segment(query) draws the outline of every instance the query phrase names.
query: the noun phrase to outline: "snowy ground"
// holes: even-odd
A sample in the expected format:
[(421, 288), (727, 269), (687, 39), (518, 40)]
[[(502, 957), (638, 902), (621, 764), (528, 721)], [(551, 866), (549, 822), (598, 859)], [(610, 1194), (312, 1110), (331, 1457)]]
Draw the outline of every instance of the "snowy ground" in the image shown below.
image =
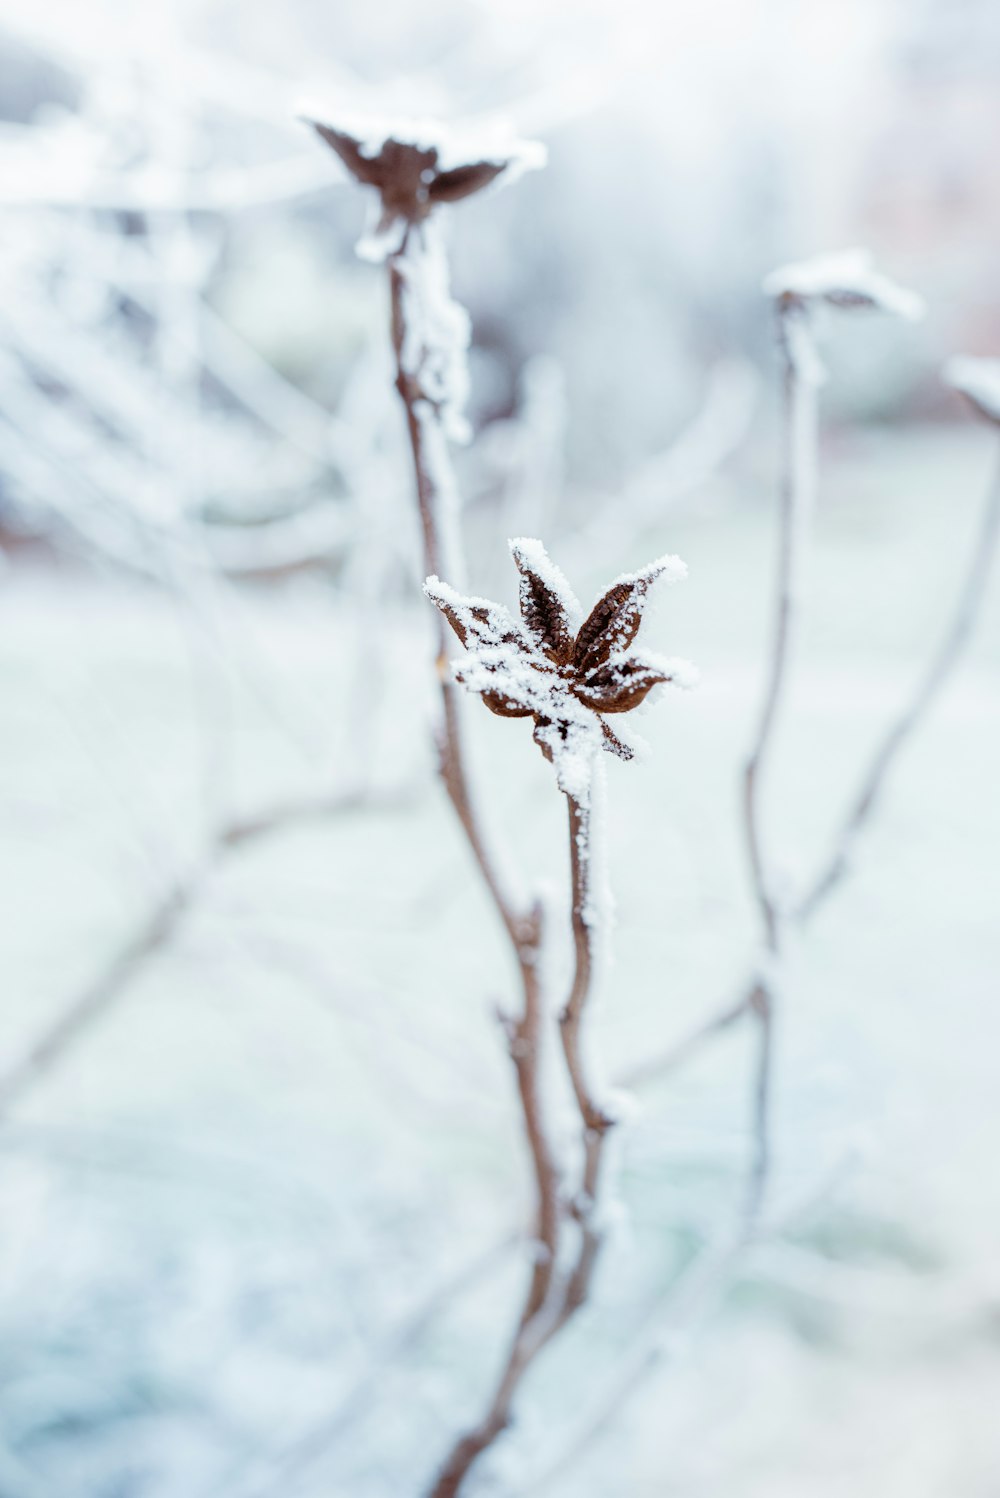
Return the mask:
[[(385, 663), (387, 693), (369, 743), (353, 746), (355, 634), (333, 594), (317, 584), (243, 598), (216, 656), (169, 600), (121, 582), (21, 563), (5, 572), (0, 599), (0, 790), (3, 1006), (0, 1057), (13, 1063), (39, 1028), (108, 961), (160, 892), (164, 876), (197, 860), (205, 811), (255, 807), (369, 768), (377, 804), (262, 841), (216, 866), (175, 940), (149, 962), (108, 1017), (19, 1105), (0, 1138), (0, 1494), (16, 1498), (415, 1498), (455, 1430), (477, 1411), (509, 1328), (524, 1262), (504, 1242), (528, 1203), (509, 1073), (492, 1010), (511, 988), (505, 954), (431, 771), (423, 720), (429, 701), (422, 616), (396, 607), (364, 648)], [(833, 899), (796, 951), (780, 1033), (774, 1235), (747, 1255), (584, 1459), (535, 1486), (593, 1390), (661, 1305), (668, 1332), (671, 1278), (733, 1219), (745, 1157), (750, 1035), (736, 1030), (670, 1082), (647, 1090), (617, 1153), (621, 1213), (593, 1303), (537, 1371), (517, 1427), (474, 1487), (482, 1493), (770, 1498), (989, 1498), (1000, 1470), (1000, 1195), (993, 1185), (1000, 1142), (1000, 795), (1000, 593), (996, 589), (974, 650), (901, 764), (853, 882)], [(648, 642), (700, 664), (704, 686), (641, 713), (650, 759), (609, 769), (617, 957), (595, 1023), (612, 1074), (658, 1050), (735, 990), (754, 945), (737, 815), (737, 776), (758, 689), (772, 543), (766, 474), (739, 499), (721, 483), (650, 536), (641, 555), (605, 556), (580, 593), (668, 548), (688, 559), (691, 580), (664, 593)], [(768, 802), (791, 871), (810, 868), (858, 769), (946, 614), (992, 457), (988, 432), (840, 438), (832, 447), (815, 541), (809, 624)], [(564, 809), (526, 729), (470, 707), (470, 729), (512, 857), (565, 901)], [(487, 1267), (416, 1327), (409, 1314), (487, 1251)]]

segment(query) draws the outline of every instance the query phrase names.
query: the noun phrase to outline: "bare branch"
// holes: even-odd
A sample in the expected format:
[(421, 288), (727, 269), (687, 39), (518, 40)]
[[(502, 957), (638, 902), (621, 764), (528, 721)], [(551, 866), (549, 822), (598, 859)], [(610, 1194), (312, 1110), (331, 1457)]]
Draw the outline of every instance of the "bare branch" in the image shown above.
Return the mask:
[[(536, 1189), (535, 1260), (514, 1340), (489, 1412), (476, 1429), (459, 1441), (447, 1460), (434, 1489), (435, 1498), (456, 1493), (472, 1463), (506, 1426), (513, 1393), (539, 1345), (548, 1339), (539, 1332), (551, 1317), (546, 1305), (557, 1262), (561, 1229), (560, 1172), (544, 1117), (540, 1070), (543, 1009), (538, 963), (542, 939), (542, 906), (518, 907), (505, 889), (483, 829), (468, 771), (457, 688), (446, 668), (445, 619), (435, 612), (438, 674), (442, 711), (439, 745), (441, 778), (510, 943), (520, 976), (521, 1004), (519, 1015), (505, 1022)], [(443, 255), (430, 223), (411, 228), (389, 263), (393, 345), (397, 369), (396, 386), (404, 406), (413, 461), (427, 573), (461, 580), (463, 570), (455, 517), (457, 502), (446, 437), (444, 401), (451, 392), (441, 388), (440, 367), (451, 351), (435, 348), (420, 330), (434, 324), (430, 298), (447, 294), (440, 281), (445, 268), (434, 258)], [(435, 381), (426, 378), (427, 365), (434, 366)]]
[(430, 1498), (455, 1498), (473, 1464), (509, 1425), (517, 1391), (536, 1359), (587, 1300), (603, 1237), (597, 1208), (605, 1140), (615, 1120), (610, 1111), (600, 1105), (581, 1050), (582, 1028), (595, 971), (594, 932), (595, 925), (591, 793), (583, 797), (567, 794), (575, 961), (570, 993), (559, 1018), (565, 1060), (582, 1123), (582, 1158), (579, 1188), (568, 1207), (580, 1230), (575, 1260), (566, 1274), (550, 1276), (544, 1299), (524, 1314), (484, 1417), (456, 1443), (430, 1492)]
[(955, 606), (941, 638), (910, 697), (877, 746), (834, 842), (827, 860), (795, 908), (796, 919), (806, 921), (839, 884), (850, 869), (855, 847), (881, 796), (886, 781), (901, 751), (922, 723), (959, 662), (978, 621), (988, 586), (1000, 535), (1000, 467), (990, 485)]
[(813, 506), (816, 483), (816, 388), (808, 308), (798, 303), (778, 303), (779, 337), (783, 360), (784, 445), (780, 503), (779, 546), (776, 613), (763, 704), (755, 739), (744, 771), (744, 803), (745, 829), (753, 886), (769, 950), (777, 954), (780, 943), (780, 919), (773, 872), (767, 868), (761, 833), (761, 782), (773, 741), (774, 729), (785, 697), (790, 659), (796, 636), (799, 562), (806, 523)]

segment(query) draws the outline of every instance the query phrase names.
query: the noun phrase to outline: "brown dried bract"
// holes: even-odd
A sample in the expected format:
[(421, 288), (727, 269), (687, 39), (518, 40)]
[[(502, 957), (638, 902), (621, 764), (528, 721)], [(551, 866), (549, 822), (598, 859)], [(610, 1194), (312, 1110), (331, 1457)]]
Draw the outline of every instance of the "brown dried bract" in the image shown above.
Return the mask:
[(614, 734), (603, 716), (627, 712), (638, 706), (655, 686), (675, 679), (669, 663), (647, 659), (630, 649), (640, 625), (646, 597), (653, 582), (667, 572), (679, 575), (675, 558), (665, 558), (615, 583), (599, 598), (578, 630), (573, 628), (574, 603), (559, 585), (561, 578), (538, 543), (511, 542), (511, 551), (520, 575), (520, 623), (500, 605), (458, 595), (432, 577), (424, 589), (449, 622), (470, 655), (456, 671), (457, 679), (479, 694), (489, 709), (500, 716), (534, 718), (536, 741), (551, 761), (554, 749), (592, 727), (598, 745), (624, 759), (631, 759), (635, 752)]
[(308, 122), (360, 183), (378, 190), (382, 203), (381, 230), (400, 219), (411, 225), (423, 222), (437, 205), (457, 202), (489, 185), (509, 167), (510, 161), (505, 159), (472, 161), (446, 169), (440, 168), (438, 146), (387, 136), (377, 151), (369, 152), (363, 140), (345, 130), (309, 117)]

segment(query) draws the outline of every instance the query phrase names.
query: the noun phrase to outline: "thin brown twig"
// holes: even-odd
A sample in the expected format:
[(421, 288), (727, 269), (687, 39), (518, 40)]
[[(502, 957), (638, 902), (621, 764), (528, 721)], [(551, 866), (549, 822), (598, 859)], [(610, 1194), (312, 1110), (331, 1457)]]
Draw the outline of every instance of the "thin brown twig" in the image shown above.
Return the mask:
[[(761, 828), (761, 786), (788, 680), (789, 665), (796, 638), (800, 558), (806, 522), (813, 506), (816, 483), (817, 407), (808, 306), (797, 299), (780, 298), (777, 305), (779, 343), (783, 364), (783, 449), (780, 507), (777, 601), (767, 679), (758, 729), (744, 771), (744, 824), (753, 887), (760, 914), (768, 960), (777, 959), (781, 953), (784, 918), (772, 870), (767, 867)], [(769, 976), (758, 974), (747, 1004), (760, 1026), (760, 1048), (754, 1091), (754, 1158), (748, 1207), (751, 1214), (758, 1210), (765, 1189), (770, 1154), (769, 1131), (772, 1032), (776, 999)]]
[[(469, 779), (457, 688), (447, 671), (444, 620), (435, 612), (437, 671), (442, 711), (439, 745), (441, 778), (510, 943), (519, 974), (522, 1002), (519, 1014), (505, 1022), (537, 1192), (535, 1235), (539, 1246), (520, 1323), (526, 1324), (543, 1304), (554, 1271), (560, 1236), (559, 1170), (545, 1124), (541, 1092), (540, 1063), (543, 1009), (538, 960), (542, 941), (542, 909), (540, 903), (520, 909), (504, 888), (482, 826)], [(454, 505), (454, 484), (440, 410), (420, 381), (421, 366), (433, 353), (427, 347), (411, 349), (407, 297), (419, 294), (420, 262), (435, 252), (430, 223), (411, 226), (389, 264), (392, 342), (396, 364), (396, 387), (404, 406), (411, 449), (427, 574), (461, 575), (460, 548), (450, 510)]]
[(509, 1232), (494, 1240), (430, 1290), (373, 1352), (367, 1366), (334, 1410), (282, 1453), (271, 1458), (269, 1473), (247, 1483), (240, 1481), (222, 1491), (244, 1498), (269, 1498), (276, 1492), (286, 1492), (288, 1482), (311, 1468), (328, 1453), (333, 1442), (347, 1429), (364, 1416), (388, 1371), (417, 1344), (438, 1315), (454, 1306), (457, 1298), (474, 1288), (507, 1254), (517, 1241), (516, 1233)]
[(455, 1498), (473, 1464), (509, 1424), (517, 1391), (535, 1360), (587, 1300), (602, 1242), (597, 1205), (605, 1140), (615, 1120), (612, 1114), (599, 1103), (582, 1054), (582, 1026), (593, 982), (595, 964), (594, 941), (592, 803), (567, 792), (575, 963), (569, 995), (559, 1018), (563, 1050), (582, 1125), (582, 1160), (579, 1191), (568, 1206), (581, 1234), (574, 1263), (563, 1276), (551, 1276), (544, 1299), (532, 1312), (523, 1315), (484, 1417), (456, 1443), (431, 1488), (429, 1498)]
[(647, 1305), (624, 1354), (604, 1384), (574, 1420), (568, 1433), (558, 1442), (554, 1454), (519, 1481), (517, 1496), (523, 1498), (548, 1489), (551, 1482), (577, 1464), (609, 1428), (636, 1390), (665, 1358), (676, 1355), (689, 1343), (685, 1334), (709, 1311), (714, 1301), (727, 1290), (748, 1249), (777, 1236), (828, 1196), (842, 1170), (840, 1164), (821, 1184), (768, 1221), (760, 1215), (745, 1214), (714, 1238)]
[[(787, 921), (798, 927), (805, 926), (849, 875), (857, 842), (878, 805), (898, 757), (922, 725), (948, 680), (954, 674), (979, 621), (1000, 541), (1000, 467), (990, 485), (951, 616), (910, 697), (890, 723), (864, 771), (820, 871), (787, 912)], [(750, 975), (735, 1003), (729, 1002), (659, 1054), (635, 1065), (618, 1079), (623, 1086), (640, 1087), (670, 1074), (718, 1033), (728, 1029), (750, 1013), (756, 982)]]
[(794, 909), (797, 920), (805, 922), (842, 881), (849, 869), (856, 842), (876, 806), (896, 759), (922, 722), (958, 664), (974, 630), (984, 602), (1000, 536), (1000, 466), (990, 484), (956, 604), (940, 640), (906, 704), (889, 727), (872, 756), (828, 856), (815, 879)]
[(560, 1016), (560, 1032), (565, 1060), (581, 1120), (583, 1161), (578, 1194), (571, 1205), (582, 1234), (577, 1262), (566, 1290), (566, 1319), (586, 1298), (602, 1241), (597, 1223), (600, 1180), (607, 1138), (616, 1121), (613, 1111), (601, 1105), (586, 1065), (582, 1046), (583, 1024), (594, 980), (595, 958), (595, 854), (592, 799), (594, 788), (585, 802), (568, 793), (570, 863), (572, 875), (572, 924), (576, 962), (570, 994)]

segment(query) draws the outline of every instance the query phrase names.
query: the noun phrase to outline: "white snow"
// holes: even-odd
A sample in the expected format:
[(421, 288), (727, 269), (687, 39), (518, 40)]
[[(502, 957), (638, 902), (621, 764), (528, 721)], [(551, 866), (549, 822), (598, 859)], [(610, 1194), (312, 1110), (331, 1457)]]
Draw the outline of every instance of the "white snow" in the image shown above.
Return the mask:
[(582, 617), (582, 609), (576, 595), (564, 573), (550, 558), (542, 542), (536, 538), (519, 537), (508, 540), (509, 549), (516, 563), (522, 562), (539, 576), (560, 600), (571, 622), (571, 627), (577, 627)]
[(305, 101), (295, 109), (296, 116), (310, 124), (322, 126), (349, 136), (358, 142), (361, 156), (374, 160), (389, 141), (412, 146), (421, 151), (436, 150), (438, 168), (445, 172), (470, 163), (485, 162), (506, 167), (495, 185), (512, 182), (525, 171), (540, 169), (546, 165), (547, 151), (543, 143), (517, 138), (507, 122), (499, 119), (482, 119), (457, 124), (426, 118), (355, 113), (324, 104)]
[(613, 669), (625, 663), (638, 661), (654, 670), (661, 672), (669, 679), (669, 684), (684, 690), (691, 690), (697, 687), (700, 681), (700, 670), (695, 664), (683, 657), (665, 656), (652, 652), (631, 649), (624, 652), (618, 652), (611, 656), (606, 664), (608, 669)]
[(666, 554), (638, 571), (622, 573), (613, 580), (606, 591), (623, 584), (632, 584), (638, 582), (650, 582), (661, 579), (669, 583), (685, 580), (689, 572), (686, 564), (678, 555)]
[(947, 361), (942, 370), (942, 375), (945, 382), (968, 398), (984, 416), (991, 420), (1000, 422), (1000, 359), (984, 357), (956, 356)]
[(876, 269), (870, 252), (861, 247), (781, 266), (764, 278), (763, 291), (769, 297), (791, 296), (807, 301), (823, 301), (837, 306), (874, 308), (911, 320), (918, 320), (924, 313), (924, 303), (917, 294), (901, 286)]
[(428, 222), (412, 235), (406, 249), (393, 263), (403, 279), (404, 338), (401, 359), (404, 372), (416, 379), (438, 415), (445, 433), (452, 441), (466, 442), (471, 434), (464, 412), (469, 388), (467, 353), (472, 331), (468, 314), (450, 295), (447, 258), (437, 227)]
[(612, 654), (625, 650), (636, 632), (632, 626), (640, 621), (645, 611), (652, 585), (661, 579), (670, 583), (683, 580), (687, 575), (687, 567), (680, 557), (668, 553), (639, 571), (622, 573), (603, 591), (600, 597), (621, 586), (634, 587), (636, 591), (622, 607), (611, 631)]

